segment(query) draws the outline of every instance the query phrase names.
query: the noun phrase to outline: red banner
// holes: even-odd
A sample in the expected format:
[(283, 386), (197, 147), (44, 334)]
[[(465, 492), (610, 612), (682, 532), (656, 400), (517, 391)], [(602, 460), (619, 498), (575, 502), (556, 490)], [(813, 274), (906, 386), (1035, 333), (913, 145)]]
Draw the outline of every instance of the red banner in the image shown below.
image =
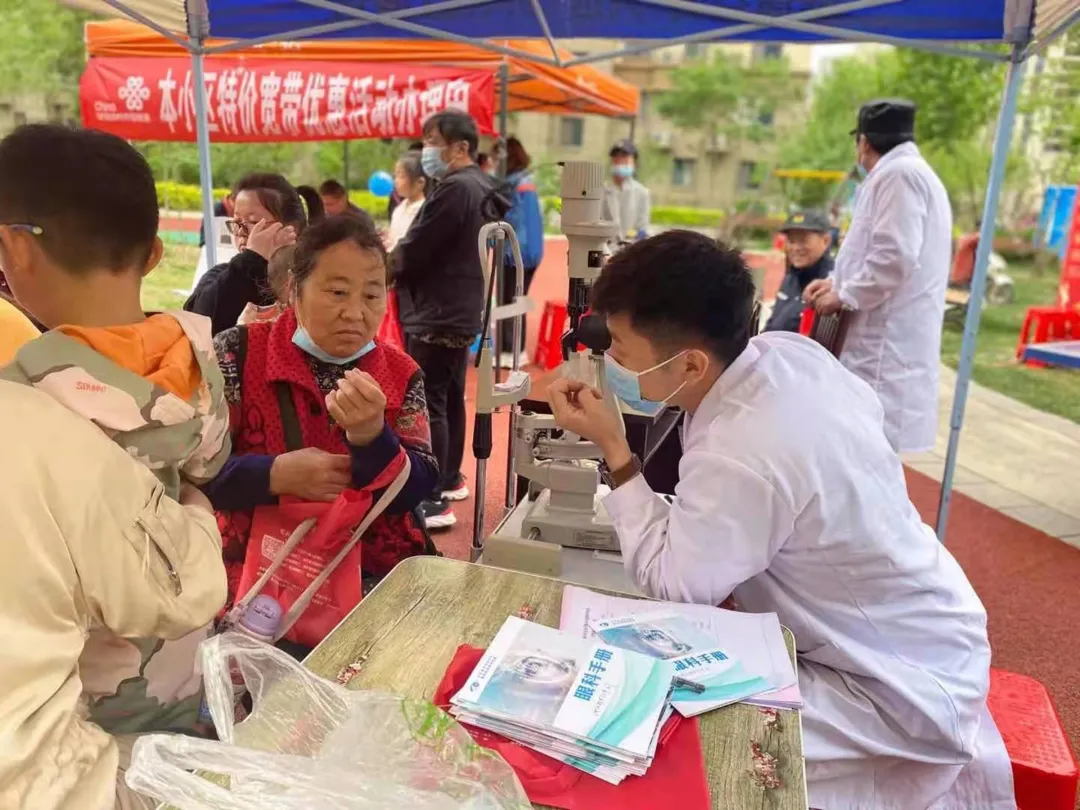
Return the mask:
[[(204, 72), (211, 140), (217, 142), (309, 141), (378, 138), (413, 138), (421, 136), (422, 122), (433, 114), (452, 107), (469, 112), (476, 120), (481, 133), (493, 134), (494, 76), (491, 72), (435, 67), (334, 62), (218, 59), (206, 58)], [(83, 125), (134, 140), (163, 141), (194, 141), (196, 128), (192, 63), (185, 58), (91, 58), (80, 84)]]

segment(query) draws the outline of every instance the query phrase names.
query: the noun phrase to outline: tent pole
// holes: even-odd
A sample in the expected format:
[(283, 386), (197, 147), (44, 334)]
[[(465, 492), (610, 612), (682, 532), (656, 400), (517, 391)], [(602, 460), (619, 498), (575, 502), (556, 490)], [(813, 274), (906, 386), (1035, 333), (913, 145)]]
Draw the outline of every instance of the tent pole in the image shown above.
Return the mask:
[[(509, 83), (510, 79), (509, 72), (509, 66), (505, 58), (499, 67), (499, 112), (498, 121), (499, 135), (504, 144), (508, 136), (508, 125)], [(507, 172), (507, 157), (505, 146), (500, 152), (500, 158), (498, 170), (500, 177), (505, 179)]]
[(349, 156), (350, 147), (348, 139), (342, 142), (343, 154), (343, 185), (345, 186), (347, 194), (350, 187), (350, 165)]
[(978, 244), (956, 380), (950, 423), (950, 431), (942, 483), (937, 522), (937, 532), (940, 542), (945, 541), (953, 480), (970, 379), (972, 374), (977, 338), (1000, 199), (1025, 64), (1022, 46), (1014, 46), (1008, 69), (1001, 108), (998, 117)]
[(207, 253), (207, 267), (211, 268), (217, 265), (217, 242), (214, 221), (213, 183), (211, 162), (207, 102), (204, 74), (204, 58), (201, 50), (202, 40), (196, 40), (197, 49), (192, 52), (194, 95), (194, 106), (196, 121), (196, 136), (199, 166), (205, 239), (205, 245)]

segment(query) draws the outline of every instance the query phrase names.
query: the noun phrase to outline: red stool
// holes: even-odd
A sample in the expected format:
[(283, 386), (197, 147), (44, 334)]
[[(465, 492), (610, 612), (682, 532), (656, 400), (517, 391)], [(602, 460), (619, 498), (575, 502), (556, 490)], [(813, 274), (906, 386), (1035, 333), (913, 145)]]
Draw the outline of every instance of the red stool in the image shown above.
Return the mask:
[(1073, 810), (1078, 786), (1078, 767), (1050, 696), (1042, 684), (1031, 677), (991, 668), (988, 707), (1002, 736), (1012, 764), (1017, 810)]
[[(1032, 307), (1028, 309), (1022, 328), (1016, 352), (1017, 360), (1022, 358), (1024, 348), (1031, 343), (1037, 344), (1061, 340), (1080, 339), (1080, 312), (1074, 309), (1055, 307)], [(1037, 366), (1046, 365), (1038, 361), (1027, 361), (1028, 365)]]
[(811, 307), (805, 307), (802, 312), (799, 327), (799, 334), (805, 336), (810, 336), (815, 319), (815, 310)]
[(567, 327), (567, 321), (568, 315), (566, 303), (549, 301), (545, 303), (539, 330), (535, 360), (536, 364), (547, 370), (556, 368), (562, 361), (561, 338)]

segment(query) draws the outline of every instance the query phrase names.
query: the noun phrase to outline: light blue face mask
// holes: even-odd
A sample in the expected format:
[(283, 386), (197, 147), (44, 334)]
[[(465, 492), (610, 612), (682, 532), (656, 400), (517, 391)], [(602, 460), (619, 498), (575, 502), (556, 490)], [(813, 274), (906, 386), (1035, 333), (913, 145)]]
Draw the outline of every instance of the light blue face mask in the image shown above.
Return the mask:
[(422, 167), (426, 175), (435, 178), (439, 178), (445, 173), (448, 168), (448, 164), (443, 160), (441, 155), (442, 151), (441, 147), (431, 146), (424, 146), (422, 150), (421, 160)]
[(357, 351), (346, 357), (337, 357), (329, 354), (315, 343), (305, 328), (298, 323), (292, 338), (292, 342), (305, 353), (324, 363), (342, 366), (351, 364), (373, 350), (376, 345), (373, 339)]
[(625, 179), (633, 177), (634, 173), (634, 168), (632, 165), (624, 164), (619, 164), (611, 166), (611, 172), (614, 177), (622, 178)]
[(645, 400), (642, 396), (640, 388), (640, 377), (664, 366), (685, 354), (685, 350), (678, 354), (648, 369), (636, 373), (627, 369), (612, 358), (610, 354), (605, 354), (605, 381), (608, 388), (613, 394), (631, 409), (650, 416), (656, 416), (666, 407), (668, 402), (682, 390), (686, 383), (684, 382), (662, 401)]
[(862, 164), (857, 162), (855, 168), (860, 180), (864, 180), (867, 176), (868, 172)]

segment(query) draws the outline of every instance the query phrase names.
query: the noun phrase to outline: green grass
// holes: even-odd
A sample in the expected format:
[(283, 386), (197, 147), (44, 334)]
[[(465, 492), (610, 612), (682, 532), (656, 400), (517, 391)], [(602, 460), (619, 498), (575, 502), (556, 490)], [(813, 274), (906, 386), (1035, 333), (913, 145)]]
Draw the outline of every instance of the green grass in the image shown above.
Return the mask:
[[(1014, 280), (1016, 292), (1015, 301), (1010, 305), (984, 306), (979, 330), (974, 368), (974, 380), (980, 384), (1040, 410), (1080, 422), (1080, 371), (1066, 369), (1026, 367), (1015, 359), (1016, 346), (1027, 308), (1036, 305), (1051, 305), (1055, 302), (1059, 277), (1057, 268), (1048, 269), (1040, 276), (1035, 275), (1030, 264), (1010, 262), (1007, 272)], [(962, 325), (946, 324), (942, 344), (942, 361), (954, 370), (957, 366), (962, 336)]]
[(198, 247), (166, 241), (163, 259), (155, 269), (143, 280), (142, 301), (144, 309), (148, 311), (158, 311), (181, 308), (187, 296), (185, 291), (190, 289), (200, 252)]

